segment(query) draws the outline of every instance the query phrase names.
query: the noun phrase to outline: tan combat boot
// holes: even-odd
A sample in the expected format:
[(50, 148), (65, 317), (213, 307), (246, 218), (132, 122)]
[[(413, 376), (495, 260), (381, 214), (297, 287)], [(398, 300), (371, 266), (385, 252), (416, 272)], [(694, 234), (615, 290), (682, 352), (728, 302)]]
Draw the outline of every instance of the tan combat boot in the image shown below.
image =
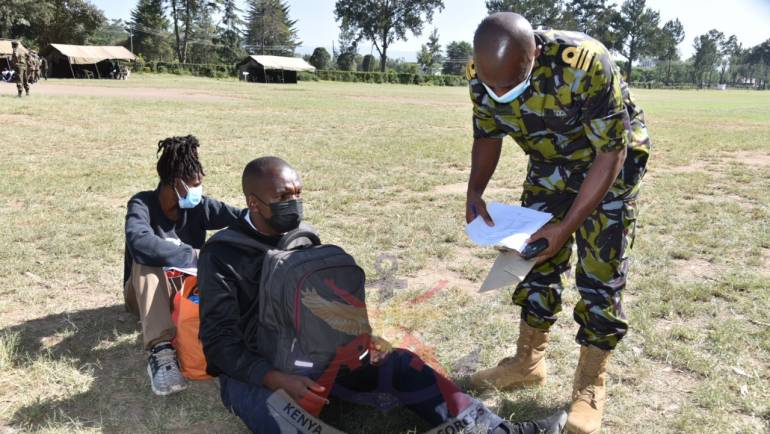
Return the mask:
[(592, 434), (598, 432), (600, 428), (606, 399), (605, 382), (605, 372), (611, 353), (594, 346), (581, 346), (579, 362), (575, 374), (571, 405), (565, 431), (571, 434)]
[(475, 389), (480, 390), (491, 387), (503, 390), (511, 390), (531, 385), (543, 385), (546, 380), (546, 367), (544, 356), (549, 338), (549, 333), (529, 326), (525, 321), (520, 320), (520, 332), (517, 343), (517, 350), (514, 357), (502, 359), (496, 367), (477, 372), (470, 379), (471, 384)]

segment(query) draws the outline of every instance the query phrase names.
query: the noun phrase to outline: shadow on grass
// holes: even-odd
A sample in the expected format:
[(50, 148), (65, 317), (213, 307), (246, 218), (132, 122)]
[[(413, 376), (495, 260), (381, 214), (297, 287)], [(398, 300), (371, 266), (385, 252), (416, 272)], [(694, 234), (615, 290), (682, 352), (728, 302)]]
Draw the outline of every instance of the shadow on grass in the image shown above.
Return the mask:
[[(48, 369), (57, 367), (86, 374), (77, 389), (84, 389), (78, 393), (62, 393), (56, 374), (39, 379), (40, 387), (32, 393), (40, 398), (18, 409), (11, 417), (10, 424), (27, 432), (44, 429), (65, 430), (92, 428), (115, 432), (177, 431), (182, 432), (246, 432), (245, 428), (238, 419), (228, 413), (221, 404), (215, 382), (193, 382), (186, 392), (160, 398), (151, 393), (146, 372), (146, 358), (137, 335), (135, 317), (125, 312), (122, 304), (106, 307), (50, 315), (2, 330), (19, 336), (15, 365), (23, 374), (45, 373), (47, 369), (32, 369), (33, 364), (44, 363)], [(419, 433), (431, 428), (406, 408), (399, 408), (383, 413), (371, 407), (334, 399), (323, 413), (323, 419), (332, 426), (349, 433)], [(536, 401), (504, 401), (499, 413), (517, 420), (536, 419), (551, 414), (558, 406), (540, 406)], [(53, 385), (49, 394), (46, 384)]]
[(91, 377), (91, 382), (74, 386), (85, 391), (75, 394), (61, 393), (62, 386), (53, 385), (51, 393), (45, 388), (57, 379), (56, 372), (48, 378), (40, 378), (40, 390), (32, 391), (37, 400), (18, 409), (11, 417), (11, 424), (24, 430), (93, 428), (121, 432), (154, 431), (190, 427), (192, 432), (238, 431), (240, 424), (223, 409), (214, 382), (196, 382), (186, 392), (166, 397), (159, 397), (152, 394), (146, 372), (146, 357), (140, 342), (134, 335), (137, 329), (135, 317), (125, 312), (123, 305), (105, 307), (50, 315), (8, 328), (4, 332), (18, 334), (19, 340), (15, 363), (22, 373), (45, 373), (46, 369), (26, 369), (37, 363), (45, 363), (47, 368), (63, 368), (88, 374), (85, 378)]

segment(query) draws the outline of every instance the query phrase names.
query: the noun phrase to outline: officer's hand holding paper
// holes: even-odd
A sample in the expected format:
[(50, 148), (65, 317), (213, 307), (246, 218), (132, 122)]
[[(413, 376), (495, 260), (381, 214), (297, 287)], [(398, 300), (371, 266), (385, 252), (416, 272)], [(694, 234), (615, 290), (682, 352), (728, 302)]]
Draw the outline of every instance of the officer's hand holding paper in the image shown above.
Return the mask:
[(478, 216), (466, 226), (466, 232), (471, 240), (481, 246), (493, 246), (501, 251), (480, 290), (482, 292), (516, 284), (523, 280), (535, 264), (535, 260), (526, 260), (519, 255), (527, 245), (526, 240), (539, 229), (551, 220), (552, 214), (518, 206), (493, 202), (488, 205), (487, 211), (496, 224), (490, 227)]

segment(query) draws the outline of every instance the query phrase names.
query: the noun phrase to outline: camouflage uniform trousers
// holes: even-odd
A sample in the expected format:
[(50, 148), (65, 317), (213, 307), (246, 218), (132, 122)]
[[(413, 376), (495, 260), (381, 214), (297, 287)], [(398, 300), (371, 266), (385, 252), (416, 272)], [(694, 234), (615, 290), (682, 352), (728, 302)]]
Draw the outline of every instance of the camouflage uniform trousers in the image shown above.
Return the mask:
[[(534, 268), (524, 281), (519, 284), (513, 295), (513, 302), (522, 307), (522, 319), (535, 328), (546, 330), (555, 322), (561, 309), (561, 296), (563, 289), (563, 274), (569, 269), (573, 245), (577, 243), (576, 285), (581, 297), (574, 310), (573, 317), (580, 327), (576, 339), (580, 345), (592, 345), (605, 350), (612, 350), (628, 331), (628, 325), (622, 307), (622, 292), (625, 287), (628, 268), (628, 252), (633, 244), (637, 214), (637, 199), (644, 168), (634, 167), (633, 159), (627, 158), (623, 172), (598, 207), (552, 258)], [(528, 173), (522, 196), (522, 206), (552, 213), (554, 223), (562, 220), (571, 206), (586, 175), (585, 168), (577, 171), (568, 167), (530, 161)], [(633, 185), (626, 184), (623, 173), (636, 172)]]
[(21, 95), (22, 89), (29, 93), (29, 85), (27, 69), (25, 68), (20, 68), (16, 67), (14, 70), (14, 81), (16, 85), (18, 91)]

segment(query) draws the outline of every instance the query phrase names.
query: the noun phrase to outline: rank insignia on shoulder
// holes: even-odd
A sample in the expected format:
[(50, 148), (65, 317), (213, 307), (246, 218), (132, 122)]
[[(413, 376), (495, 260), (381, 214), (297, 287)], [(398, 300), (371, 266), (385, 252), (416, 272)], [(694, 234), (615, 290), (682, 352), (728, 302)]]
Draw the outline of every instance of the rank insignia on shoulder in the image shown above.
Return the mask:
[(562, 51), (561, 56), (561, 60), (566, 64), (574, 68), (583, 70), (584, 71), (588, 71), (592, 66), (597, 54), (593, 47), (582, 45), (577, 47), (571, 46), (565, 47)]
[(472, 59), (467, 63), (466, 68), (466, 79), (469, 80), (476, 78), (476, 74), (475, 65), (473, 59)]

